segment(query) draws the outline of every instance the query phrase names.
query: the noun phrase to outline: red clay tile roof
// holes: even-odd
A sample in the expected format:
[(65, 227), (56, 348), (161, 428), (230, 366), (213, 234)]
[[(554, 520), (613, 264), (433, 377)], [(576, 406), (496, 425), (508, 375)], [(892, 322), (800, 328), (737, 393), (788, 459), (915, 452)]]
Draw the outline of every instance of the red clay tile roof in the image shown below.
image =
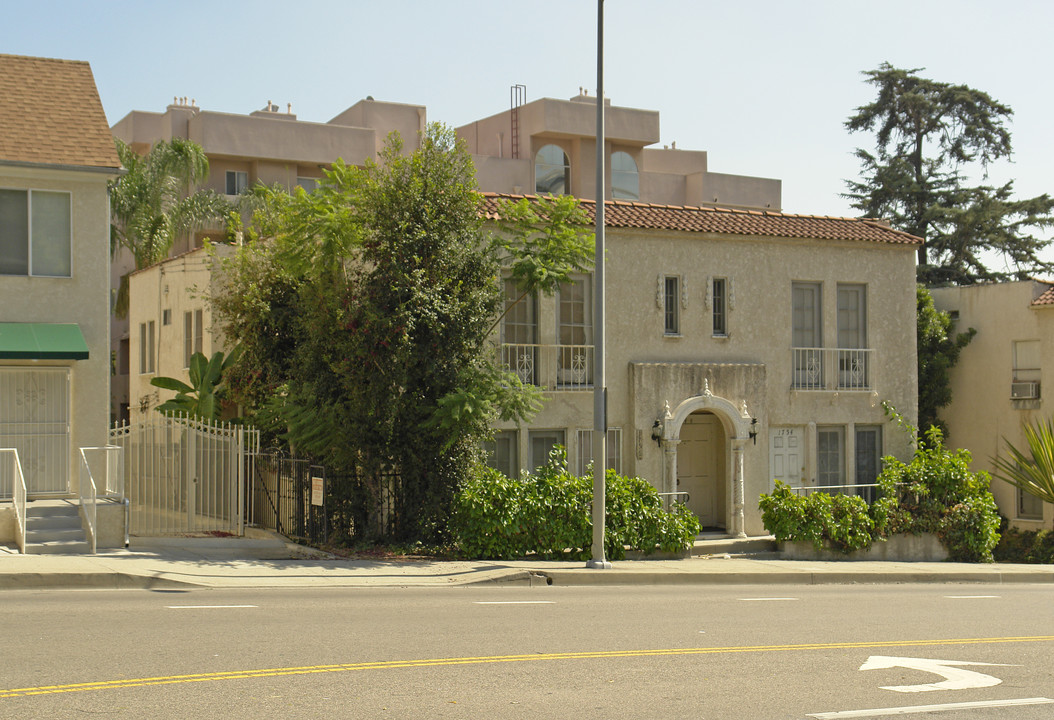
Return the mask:
[[(773, 237), (812, 239), (851, 240), (909, 245), (918, 245), (921, 239), (907, 233), (892, 229), (880, 222), (872, 219), (800, 215), (766, 211), (757, 211), (650, 204), (624, 201), (607, 201), (605, 205), (605, 226), (613, 228), (630, 228)], [(484, 216), (489, 219), (498, 218), (498, 201), (503, 198), (514, 201), (524, 198), (532, 201), (536, 196), (510, 195), (486, 192), (482, 193), (484, 200)], [(582, 200), (580, 204), (592, 221), (595, 217), (595, 200)]]
[(1054, 287), (1051, 287), (1041, 295), (1033, 301), (1032, 306), (1054, 306)]
[(89, 64), (85, 62), (0, 54), (0, 161), (6, 161), (105, 168), (119, 168), (120, 164)]

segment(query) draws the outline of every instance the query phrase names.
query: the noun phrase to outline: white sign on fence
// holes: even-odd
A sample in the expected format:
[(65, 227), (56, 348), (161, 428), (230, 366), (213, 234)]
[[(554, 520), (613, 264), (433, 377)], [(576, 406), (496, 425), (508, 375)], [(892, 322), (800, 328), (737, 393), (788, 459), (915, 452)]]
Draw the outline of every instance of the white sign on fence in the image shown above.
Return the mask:
[(324, 505), (324, 478), (318, 477), (311, 477), (311, 486), (312, 490), (311, 495), (311, 505), (320, 507)]

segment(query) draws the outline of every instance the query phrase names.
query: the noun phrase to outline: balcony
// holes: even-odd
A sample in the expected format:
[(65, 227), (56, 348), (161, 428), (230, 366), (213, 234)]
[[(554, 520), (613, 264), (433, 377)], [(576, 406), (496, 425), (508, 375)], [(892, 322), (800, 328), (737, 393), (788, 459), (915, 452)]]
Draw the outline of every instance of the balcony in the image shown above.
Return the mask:
[(792, 379), (791, 386), (794, 390), (840, 392), (845, 391), (871, 391), (873, 387), (872, 377), (873, 357), (874, 350), (870, 349), (792, 348)]
[(523, 383), (534, 385), (545, 391), (591, 391), (593, 387), (592, 383), (593, 363), (593, 345), (502, 344), (500, 348), (502, 365), (506, 369), (516, 374)]

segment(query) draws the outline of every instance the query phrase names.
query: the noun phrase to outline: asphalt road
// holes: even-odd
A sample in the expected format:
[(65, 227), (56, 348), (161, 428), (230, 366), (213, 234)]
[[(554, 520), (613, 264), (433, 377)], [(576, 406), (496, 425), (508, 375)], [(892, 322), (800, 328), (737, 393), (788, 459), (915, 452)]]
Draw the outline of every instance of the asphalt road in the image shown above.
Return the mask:
[(6, 592), (0, 617), (0, 718), (727, 718), (732, 719), (885, 717), (1038, 719), (1054, 717), (1054, 671), (1054, 586), (907, 585), (903, 586), (815, 586), (369, 589), (154, 592), (142, 591)]

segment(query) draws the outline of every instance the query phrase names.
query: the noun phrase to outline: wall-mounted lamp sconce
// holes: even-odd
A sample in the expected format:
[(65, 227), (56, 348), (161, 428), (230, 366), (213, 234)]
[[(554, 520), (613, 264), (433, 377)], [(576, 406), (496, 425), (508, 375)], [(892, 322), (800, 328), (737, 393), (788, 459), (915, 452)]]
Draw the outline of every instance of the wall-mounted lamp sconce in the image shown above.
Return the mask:
[(662, 433), (662, 429), (661, 424), (659, 420), (655, 420), (652, 427), (651, 434), (651, 438), (656, 441), (657, 445), (661, 446)]
[(750, 430), (748, 434), (749, 438), (752, 440), (754, 445), (756, 445), (757, 437), (758, 436), (757, 425), (758, 421), (757, 418), (752, 418), (750, 424)]

